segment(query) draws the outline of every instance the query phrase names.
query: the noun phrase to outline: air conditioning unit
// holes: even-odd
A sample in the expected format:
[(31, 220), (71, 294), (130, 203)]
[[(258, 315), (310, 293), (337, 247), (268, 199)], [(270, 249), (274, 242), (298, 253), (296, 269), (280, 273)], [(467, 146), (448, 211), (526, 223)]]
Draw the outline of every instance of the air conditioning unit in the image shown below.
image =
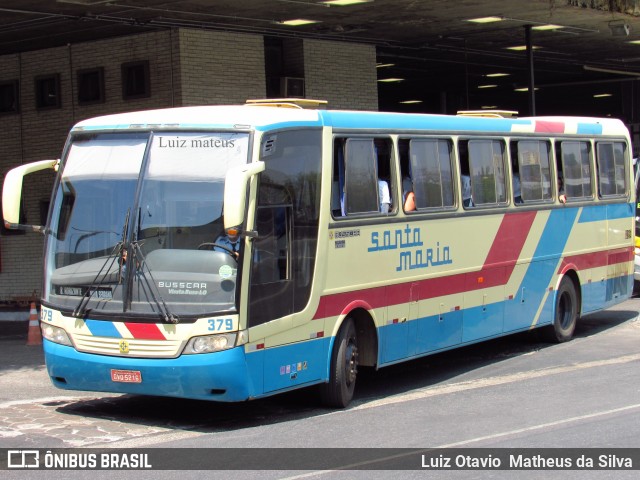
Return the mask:
[(305, 98), (305, 82), (304, 78), (292, 77), (281, 77), (280, 91), (282, 96), (286, 98)]

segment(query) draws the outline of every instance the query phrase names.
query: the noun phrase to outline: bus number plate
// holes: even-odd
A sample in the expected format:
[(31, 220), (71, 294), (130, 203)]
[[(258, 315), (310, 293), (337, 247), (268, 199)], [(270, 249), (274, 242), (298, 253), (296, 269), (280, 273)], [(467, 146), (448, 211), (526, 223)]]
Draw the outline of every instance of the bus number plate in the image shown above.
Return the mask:
[(119, 370), (111, 369), (111, 379), (113, 382), (124, 383), (142, 383), (141, 371)]

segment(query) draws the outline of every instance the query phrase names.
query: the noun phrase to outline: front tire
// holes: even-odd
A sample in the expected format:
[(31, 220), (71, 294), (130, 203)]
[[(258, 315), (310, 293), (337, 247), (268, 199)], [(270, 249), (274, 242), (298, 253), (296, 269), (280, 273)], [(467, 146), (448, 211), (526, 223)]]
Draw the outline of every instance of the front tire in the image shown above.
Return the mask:
[(546, 339), (554, 343), (560, 343), (565, 342), (571, 339), (574, 333), (579, 315), (578, 298), (575, 285), (571, 278), (565, 276), (561, 281), (556, 296), (554, 323), (545, 329)]
[(353, 398), (357, 374), (358, 356), (357, 336), (354, 322), (351, 318), (347, 318), (341, 327), (335, 339), (331, 357), (330, 374), (329, 382), (320, 386), (320, 393), (323, 404), (329, 407), (336, 408), (343, 408), (347, 407)]

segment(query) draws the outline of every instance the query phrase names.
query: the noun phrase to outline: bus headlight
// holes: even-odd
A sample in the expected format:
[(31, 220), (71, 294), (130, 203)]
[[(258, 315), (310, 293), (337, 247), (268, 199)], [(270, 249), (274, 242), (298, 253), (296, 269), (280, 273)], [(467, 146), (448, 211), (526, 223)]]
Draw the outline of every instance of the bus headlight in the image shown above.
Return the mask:
[(196, 354), (217, 352), (229, 349), (242, 344), (246, 343), (246, 331), (241, 332), (236, 332), (225, 334), (211, 335), (194, 337), (189, 340), (183, 352), (185, 354)]
[(41, 327), (43, 338), (55, 343), (69, 346), (73, 346), (73, 345), (67, 333), (64, 329), (48, 324), (42, 322)]

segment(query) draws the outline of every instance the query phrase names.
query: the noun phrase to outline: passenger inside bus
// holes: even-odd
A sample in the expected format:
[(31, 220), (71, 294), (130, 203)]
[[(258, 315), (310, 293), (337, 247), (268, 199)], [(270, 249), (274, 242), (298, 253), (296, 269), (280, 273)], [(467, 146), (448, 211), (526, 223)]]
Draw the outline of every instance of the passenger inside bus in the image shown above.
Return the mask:
[(511, 147), (511, 159), (512, 181), (512, 185), (514, 204), (520, 204), (524, 203), (522, 196), (521, 189), (521, 182), (519, 168), (519, 161), (518, 146), (517, 142), (512, 142)]
[(390, 193), (389, 186), (387, 181), (383, 179), (378, 179), (378, 192), (380, 208), (380, 213), (388, 214), (390, 210), (391, 202), (391, 198)]
[(512, 176), (514, 203), (517, 204), (522, 204), (523, 202), (521, 191), (521, 185), (519, 173), (515, 172), (513, 172)]
[(415, 197), (412, 179), (408, 176), (404, 176), (402, 181), (403, 199), (403, 207), (405, 212), (414, 211), (416, 210), (416, 206)]
[(466, 142), (460, 142), (459, 145), (461, 188), (463, 206), (466, 208), (475, 206), (472, 199), (472, 194), (470, 172), (468, 149)]
[(411, 166), (409, 156), (409, 141), (407, 140), (399, 142), (399, 149), (402, 183), (402, 200), (403, 208), (405, 212), (416, 210), (415, 194), (411, 172)]
[(558, 199), (561, 203), (565, 204), (567, 200), (566, 193), (565, 193), (563, 177), (561, 170), (558, 173)]

